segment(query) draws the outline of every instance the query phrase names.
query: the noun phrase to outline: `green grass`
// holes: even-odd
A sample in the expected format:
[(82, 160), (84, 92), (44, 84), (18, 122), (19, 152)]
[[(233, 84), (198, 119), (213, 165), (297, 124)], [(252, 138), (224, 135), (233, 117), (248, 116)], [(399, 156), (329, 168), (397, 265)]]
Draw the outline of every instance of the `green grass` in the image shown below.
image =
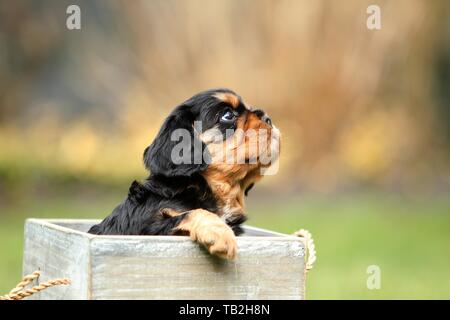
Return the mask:
[[(450, 278), (448, 274), (450, 267), (450, 199), (429, 199), (413, 200), (395, 196), (352, 196), (341, 197), (308, 197), (263, 204), (254, 199), (248, 204), (250, 220), (249, 224), (281, 232), (290, 233), (301, 228), (306, 228), (314, 235), (318, 258), (313, 269), (307, 274), (307, 299), (414, 299), (423, 298), (450, 299)], [(97, 218), (104, 216), (122, 199), (121, 195), (102, 195), (86, 197), (82, 195), (68, 197), (35, 199), (9, 208), (2, 208), (0, 214), (0, 293), (6, 293), (20, 280), (22, 255), (23, 222), (26, 217)], [(378, 265), (381, 269), (381, 290), (368, 290), (366, 285), (367, 275), (366, 270), (369, 265)]]
[[(314, 236), (317, 253), (317, 260), (307, 279), (307, 298), (312, 299), (387, 299), (450, 298), (450, 278), (447, 273), (450, 268), (450, 200), (410, 200), (392, 197), (370, 197), (366, 196), (340, 199), (307, 199), (290, 201), (282, 206), (275, 204), (257, 210), (253, 209), (255, 225), (288, 233), (300, 228), (307, 228)], [(366, 271), (369, 265), (378, 265), (381, 269), (381, 290), (368, 290), (366, 284), (368, 275)]]

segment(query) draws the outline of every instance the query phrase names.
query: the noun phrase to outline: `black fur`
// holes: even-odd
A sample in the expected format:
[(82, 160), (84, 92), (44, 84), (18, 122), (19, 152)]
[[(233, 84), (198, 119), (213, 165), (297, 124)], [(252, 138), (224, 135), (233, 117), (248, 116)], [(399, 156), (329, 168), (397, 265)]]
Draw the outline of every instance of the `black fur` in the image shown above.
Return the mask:
[[(224, 104), (212, 96), (216, 93), (223, 92), (235, 93), (226, 89), (217, 89), (203, 92), (191, 98), (176, 108), (168, 117), (151, 145), (144, 151), (144, 164), (151, 173), (149, 177), (142, 183), (135, 181), (131, 184), (127, 198), (115, 208), (113, 212), (99, 224), (95, 225), (88, 232), (94, 234), (125, 235), (165, 235), (174, 234), (173, 229), (189, 214), (189, 210), (204, 209), (214, 213), (218, 211), (216, 200), (206, 181), (200, 173), (208, 167), (206, 162), (186, 164), (174, 164), (171, 160), (171, 151), (176, 142), (171, 141), (171, 133), (176, 129), (182, 128), (190, 131), (191, 139), (201, 146), (200, 151), (204, 151), (204, 145), (197, 138), (193, 128), (194, 121), (201, 120), (205, 130), (217, 124), (217, 119), (224, 108)], [(241, 224), (246, 220), (243, 215), (226, 222), (232, 228), (236, 235), (242, 233)], [(163, 209), (169, 209), (184, 213), (174, 217), (168, 216)], [(228, 128), (222, 127), (224, 132)]]

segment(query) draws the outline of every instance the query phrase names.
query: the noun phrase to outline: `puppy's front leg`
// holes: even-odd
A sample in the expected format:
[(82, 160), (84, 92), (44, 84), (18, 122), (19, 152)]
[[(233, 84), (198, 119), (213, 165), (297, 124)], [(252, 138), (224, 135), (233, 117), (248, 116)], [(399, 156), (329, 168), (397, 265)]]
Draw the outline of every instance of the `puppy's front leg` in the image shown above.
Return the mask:
[(175, 233), (181, 232), (184, 233), (188, 233), (193, 240), (199, 242), (207, 248), (211, 254), (214, 254), (225, 259), (235, 259), (237, 252), (237, 246), (234, 234), (231, 228), (215, 214), (203, 209), (197, 209), (188, 212), (178, 226), (173, 229)]

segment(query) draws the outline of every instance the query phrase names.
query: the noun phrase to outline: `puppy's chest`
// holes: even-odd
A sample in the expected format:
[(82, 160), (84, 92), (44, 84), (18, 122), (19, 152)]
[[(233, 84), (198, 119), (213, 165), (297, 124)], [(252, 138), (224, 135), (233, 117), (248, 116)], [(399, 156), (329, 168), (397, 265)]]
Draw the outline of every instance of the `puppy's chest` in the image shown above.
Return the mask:
[(218, 213), (223, 219), (227, 219), (237, 215), (244, 215), (244, 193), (239, 184), (233, 185), (226, 183), (221, 182), (211, 184), (211, 188), (216, 198), (218, 207)]

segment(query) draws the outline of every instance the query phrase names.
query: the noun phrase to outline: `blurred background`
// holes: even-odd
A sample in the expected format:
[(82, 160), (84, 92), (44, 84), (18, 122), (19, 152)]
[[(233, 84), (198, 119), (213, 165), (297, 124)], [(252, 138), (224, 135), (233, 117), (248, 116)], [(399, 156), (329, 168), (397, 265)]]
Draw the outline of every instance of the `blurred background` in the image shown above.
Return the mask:
[[(315, 238), (318, 258), (314, 269), (308, 274), (307, 295), (309, 299), (450, 298), (450, 70), (450, 2), (444, 0), (348, 1), (268, 1), (264, 0), (180, 1), (165, 0), (145, 1), (51, 1), (0, 0), (0, 293), (7, 293), (21, 278), (23, 223), (27, 217), (86, 218), (104, 218), (125, 196), (132, 180), (147, 177), (142, 162), (142, 152), (153, 139), (163, 120), (174, 106), (201, 90), (217, 87), (229, 87), (241, 95), (248, 103), (266, 109), (283, 134), (279, 174), (264, 179), (250, 194), (248, 201), (249, 224), (287, 233), (303, 228), (310, 230)], [(366, 9), (372, 3), (381, 7), (382, 30), (368, 30)], [(81, 7), (81, 30), (68, 30), (66, 9), (72, 3)], [(366, 269), (370, 264), (381, 267), (381, 290), (368, 290)]]

